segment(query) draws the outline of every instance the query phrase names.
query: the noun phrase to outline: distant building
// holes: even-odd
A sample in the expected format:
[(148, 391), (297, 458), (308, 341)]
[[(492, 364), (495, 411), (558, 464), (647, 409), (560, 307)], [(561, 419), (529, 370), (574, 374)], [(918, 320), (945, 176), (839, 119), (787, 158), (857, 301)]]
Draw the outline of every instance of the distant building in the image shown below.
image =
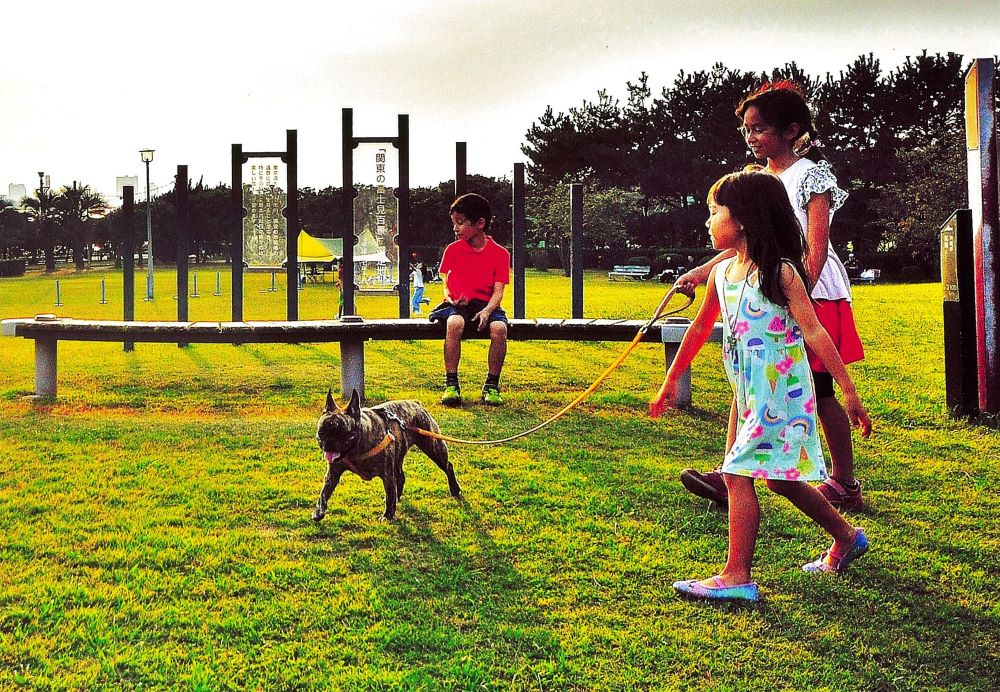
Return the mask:
[(123, 196), (123, 188), (126, 186), (133, 186), (133, 199), (137, 201), (140, 199), (139, 180), (138, 176), (116, 176), (116, 197), (120, 200)]
[(26, 186), (22, 184), (15, 184), (11, 183), (8, 187), (8, 193), (7, 197), (13, 204), (17, 205), (21, 204), (22, 200), (27, 196), (26, 190)]

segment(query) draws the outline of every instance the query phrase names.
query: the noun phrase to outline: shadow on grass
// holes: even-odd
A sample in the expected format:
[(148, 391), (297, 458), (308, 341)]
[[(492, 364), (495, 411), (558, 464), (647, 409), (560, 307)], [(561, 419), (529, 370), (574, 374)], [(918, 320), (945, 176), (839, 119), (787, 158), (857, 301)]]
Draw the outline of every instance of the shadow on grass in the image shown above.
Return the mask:
[(475, 659), (462, 665), (471, 665), (488, 678), (497, 675), (496, 660), (511, 656), (532, 661), (557, 661), (565, 657), (558, 639), (552, 632), (547, 615), (534, 599), (539, 592), (555, 589), (544, 577), (526, 578), (514, 564), (514, 546), (505, 546), (493, 539), (491, 520), (466, 499), (437, 501), (435, 510), (423, 509), (421, 501), (412, 499), (409, 484), (394, 521), (352, 524), (349, 513), (332, 505), (322, 524), (305, 526), (298, 533), (308, 541), (336, 541), (351, 570), (368, 575), (392, 612), (389, 630), (380, 635), (375, 645), (385, 653), (454, 671), (456, 650), (477, 651)]

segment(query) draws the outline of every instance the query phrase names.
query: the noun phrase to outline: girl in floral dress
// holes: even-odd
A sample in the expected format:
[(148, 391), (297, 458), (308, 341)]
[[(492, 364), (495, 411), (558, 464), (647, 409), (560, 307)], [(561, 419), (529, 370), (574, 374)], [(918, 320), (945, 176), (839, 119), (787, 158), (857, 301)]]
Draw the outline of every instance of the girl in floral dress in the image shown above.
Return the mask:
[[(780, 177), (806, 238), (807, 256), (804, 265), (818, 319), (833, 340), (843, 361), (848, 364), (863, 359), (864, 351), (853, 317), (851, 288), (846, 270), (830, 242), (830, 226), (834, 213), (849, 196), (840, 188), (830, 165), (822, 151), (802, 88), (793, 82), (785, 81), (764, 84), (740, 102), (736, 112), (742, 123), (740, 130), (753, 155), (765, 163), (765, 170)], [(860, 482), (855, 475), (851, 425), (845, 410), (836, 397), (833, 378), (817, 356), (808, 353), (815, 387), (816, 411), (829, 451), (832, 473), (817, 487), (834, 506), (846, 510), (860, 510), (864, 503)], [(727, 502), (726, 488), (719, 472), (685, 469), (681, 474), (682, 483), (690, 492), (723, 505)], [(675, 285), (683, 292), (693, 291), (694, 287), (707, 279), (710, 269), (716, 262), (732, 256), (732, 251), (724, 251), (708, 262), (679, 277)]]
[(840, 572), (869, 549), (864, 531), (850, 525), (818, 490), (805, 481), (824, 481), (826, 472), (816, 426), (816, 396), (805, 348), (806, 342), (840, 386), (848, 417), (866, 438), (872, 425), (834, 343), (817, 318), (804, 281), (803, 235), (780, 179), (764, 171), (747, 171), (726, 176), (714, 185), (708, 196), (710, 214), (707, 224), (715, 248), (736, 253), (712, 268), (708, 291), (699, 312), (685, 336), (657, 396), (650, 402), (650, 415), (657, 417), (676, 400), (678, 380), (710, 335), (714, 323), (721, 315), (724, 327), (724, 363), (734, 394), (734, 412), (722, 472), (729, 495), (729, 557), (721, 573), (708, 579), (675, 582), (674, 589), (687, 596), (720, 600), (758, 600), (758, 590), (750, 575), (761, 515), (754, 480), (763, 480), (772, 491), (784, 496), (835, 539), (832, 547), (802, 569), (811, 572)]

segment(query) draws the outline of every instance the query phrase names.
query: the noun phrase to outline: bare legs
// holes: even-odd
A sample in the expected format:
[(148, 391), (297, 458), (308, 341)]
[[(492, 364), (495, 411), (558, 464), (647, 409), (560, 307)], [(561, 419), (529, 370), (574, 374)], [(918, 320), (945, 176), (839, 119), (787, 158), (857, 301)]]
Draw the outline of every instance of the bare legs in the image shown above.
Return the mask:
[[(729, 548), (727, 562), (719, 576), (726, 585), (733, 586), (750, 582), (755, 548), (760, 522), (760, 509), (753, 478), (728, 474), (724, 474), (729, 496)], [(768, 480), (767, 485), (774, 492), (786, 498), (797, 508), (830, 534), (834, 539), (833, 553), (843, 555), (850, 550), (855, 540), (856, 531), (829, 503), (817, 489), (806, 482)], [(701, 582), (705, 587), (717, 587), (711, 578)]]
[(444, 354), (445, 368), (446, 372), (457, 372), (461, 355), (461, 339), (465, 324), (465, 319), (458, 315), (452, 315), (447, 319), (446, 330), (446, 336), (444, 346)]
[(850, 421), (840, 401), (834, 395), (817, 400), (817, 412), (830, 455), (832, 469), (831, 476), (845, 485), (852, 485), (855, 481), (853, 447)]
[(497, 376), (501, 374), (505, 359), (507, 350), (507, 326), (504, 322), (495, 321), (489, 325), (491, 342), (488, 355), (488, 370), (489, 374)]
[[(729, 496), (729, 546), (727, 562), (723, 570), (719, 575), (726, 585), (736, 585), (751, 582), (751, 570), (760, 520), (760, 510), (753, 478), (724, 474)], [(711, 579), (701, 582), (706, 586), (714, 586)]]
[[(446, 329), (446, 335), (444, 347), (445, 372), (457, 372), (460, 362), (462, 346), (462, 335), (465, 328), (465, 320), (459, 315), (453, 315), (448, 318)], [(507, 325), (499, 321), (494, 321), (489, 326), (491, 341), (488, 356), (488, 374), (499, 376), (504, 365), (507, 349)]]
[(856, 531), (830, 504), (817, 488), (805, 482), (797, 481), (778, 481), (770, 480), (766, 483), (772, 491), (787, 498), (793, 505), (805, 514), (834, 538), (834, 553), (843, 554), (849, 551), (854, 542)]

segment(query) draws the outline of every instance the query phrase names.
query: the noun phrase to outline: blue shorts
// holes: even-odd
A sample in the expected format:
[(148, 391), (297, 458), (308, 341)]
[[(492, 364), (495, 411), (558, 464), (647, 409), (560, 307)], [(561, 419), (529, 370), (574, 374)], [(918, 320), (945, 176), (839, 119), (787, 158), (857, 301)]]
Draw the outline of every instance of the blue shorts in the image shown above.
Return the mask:
[[(429, 313), (428, 318), (430, 322), (439, 322), (446, 323), (449, 317), (453, 315), (459, 315), (463, 317), (467, 329), (475, 327), (472, 317), (484, 309), (488, 303), (478, 299), (472, 299), (465, 305), (453, 305), (444, 301), (437, 306)], [(509, 324), (506, 314), (502, 307), (498, 307), (489, 315), (488, 324), (499, 321), (505, 324)]]

